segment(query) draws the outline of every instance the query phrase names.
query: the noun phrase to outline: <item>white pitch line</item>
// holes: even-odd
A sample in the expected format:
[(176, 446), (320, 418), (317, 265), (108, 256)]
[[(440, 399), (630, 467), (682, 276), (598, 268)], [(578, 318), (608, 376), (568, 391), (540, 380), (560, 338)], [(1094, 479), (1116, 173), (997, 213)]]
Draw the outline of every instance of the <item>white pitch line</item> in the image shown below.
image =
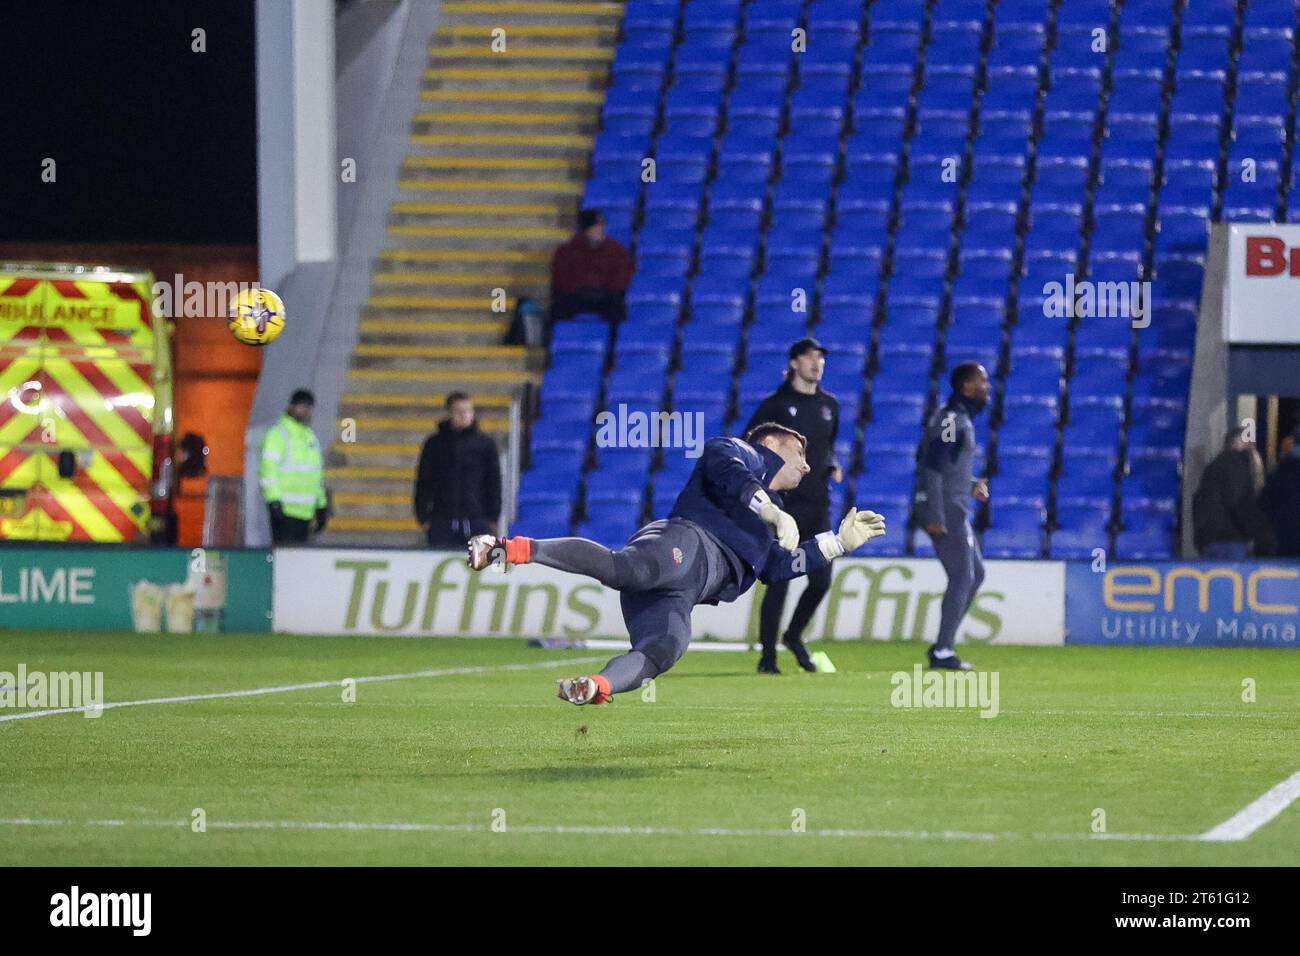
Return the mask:
[[(809, 837), (826, 839), (949, 840), (988, 842), (1007, 840), (1064, 841), (1108, 840), (1154, 842), (1183, 842), (1201, 839), (1197, 836), (1169, 834), (1118, 834), (1070, 833), (1066, 834), (995, 832), (839, 829), (816, 829), (800, 833), (787, 829), (701, 827), (696, 828), (614, 825), (511, 825), (503, 832), (532, 835), (668, 836), (686, 837), (759, 838)], [(216, 821), (208, 819), (207, 829), (233, 831), (250, 830), (448, 833), (494, 833), (489, 824), (445, 824), (405, 822), (295, 821)], [(188, 828), (192, 822), (185, 820), (124, 820), (118, 819), (78, 821), (61, 819), (12, 818), (0, 820), (0, 826), (119, 828), (123, 827)]]
[(256, 696), (341, 686), (344, 679), (352, 679), (356, 684), (432, 677), (453, 676), (494, 672), (539, 669), (602, 661), (605, 657), (586, 657), (556, 660), (536, 663), (437, 669), (398, 674), (376, 675), (242, 690), (186, 695), (130, 701), (112, 702), (97, 705), (30, 711), (0, 716), (0, 722), (28, 719), (70, 713), (81, 713), (93, 710), (108, 710), (117, 708)]
[(1213, 842), (1246, 840), (1257, 830), (1275, 818), (1300, 796), (1300, 770), (1275, 786), (1227, 820), (1201, 835), (1199, 839)]

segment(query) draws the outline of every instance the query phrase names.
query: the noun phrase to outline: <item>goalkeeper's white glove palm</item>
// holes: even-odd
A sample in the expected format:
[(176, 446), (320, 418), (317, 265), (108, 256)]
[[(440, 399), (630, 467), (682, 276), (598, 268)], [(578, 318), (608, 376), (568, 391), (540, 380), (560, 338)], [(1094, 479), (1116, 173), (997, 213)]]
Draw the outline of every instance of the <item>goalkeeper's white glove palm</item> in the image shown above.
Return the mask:
[(788, 551), (793, 551), (799, 546), (799, 533), (797, 524), (791, 516), (772, 502), (766, 493), (760, 490), (754, 494), (749, 506), (764, 522), (772, 528), (781, 547)]
[(828, 532), (817, 535), (816, 539), (824, 556), (829, 560), (854, 551), (872, 538), (886, 534), (883, 516), (871, 511), (859, 511), (853, 507), (842, 521), (837, 534), (833, 535)]

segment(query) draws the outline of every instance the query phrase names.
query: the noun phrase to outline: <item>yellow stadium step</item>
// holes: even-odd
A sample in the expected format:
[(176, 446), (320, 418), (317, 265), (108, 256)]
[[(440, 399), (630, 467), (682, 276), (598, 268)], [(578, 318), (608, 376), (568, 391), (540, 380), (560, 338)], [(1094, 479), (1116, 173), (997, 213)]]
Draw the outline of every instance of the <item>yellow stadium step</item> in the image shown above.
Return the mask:
[[(359, 328), (362, 342), (407, 345), (458, 345), (488, 347), (499, 346), (505, 331), (493, 323), (475, 323), (471, 321), (446, 321), (419, 319), (362, 319)], [(448, 332), (447, 325), (459, 326), (459, 332)]]
[(407, 190), (453, 192), (460, 194), (470, 192), (495, 193), (499, 191), (544, 193), (575, 197), (585, 192), (585, 184), (579, 181), (503, 179), (499, 180), (447, 178), (433, 179), (418, 179), (404, 178), (399, 181), (399, 188)]
[(408, 467), (353, 466), (353, 465), (330, 467), (324, 469), (325, 479), (346, 480), (352, 479), (361, 480), (406, 480), (414, 477), (415, 463)]
[(390, 263), (407, 262), (456, 264), (479, 263), (549, 263), (552, 253), (548, 251), (437, 249), (412, 249), (390, 248), (380, 251), (380, 259)]
[(491, 104), (506, 103), (518, 107), (533, 107), (532, 112), (544, 113), (549, 109), (567, 109), (572, 112), (588, 109), (593, 112), (605, 101), (603, 92), (596, 90), (535, 90), (525, 86), (503, 90), (425, 90), (420, 93), (420, 98), (433, 103), (448, 103), (457, 105), (473, 103)]
[[(498, 169), (515, 171), (526, 170), (538, 170), (565, 173), (585, 165), (575, 160), (562, 157), (493, 157), (471, 156), (406, 156), (402, 165), (412, 168), (439, 169)], [(491, 209), (493, 204), (487, 204), (486, 208)]]
[(601, 105), (604, 101), (604, 93), (598, 90), (538, 90), (530, 85), (514, 90), (425, 90), (420, 92), (420, 99), (429, 100), (439, 103), (449, 100), (459, 103), (570, 103), (578, 105)]
[(460, 103), (574, 103), (583, 105), (604, 103), (604, 94), (597, 90), (542, 90), (530, 86), (512, 90), (423, 90), (419, 99), (432, 100), (439, 104), (448, 99)]
[(330, 446), (329, 454), (332, 463), (342, 462), (350, 464), (390, 467), (414, 466), (418, 461), (422, 445), (422, 441), (380, 442), (337, 442)]
[(495, 385), (515, 385), (537, 380), (538, 375), (526, 371), (509, 369), (499, 370), (432, 369), (352, 368), (349, 372), (350, 377), (360, 380), (379, 383), (390, 382), (405, 382), (440, 387), (444, 391), (461, 390), (460, 383), (471, 383), (478, 386)]
[[(368, 406), (383, 406), (388, 405), (406, 408), (442, 408), (447, 406), (446, 394), (390, 395), (374, 392), (357, 392), (343, 394), (343, 405)], [(485, 392), (473, 396), (475, 406), (481, 411), (488, 410), (496, 412), (509, 410), (512, 398), (504, 392)]]
[(473, 335), (491, 335), (500, 337), (507, 331), (508, 325), (507, 321), (477, 320), (426, 320), (404, 319), (363, 319), (360, 324), (360, 330), (364, 333), (404, 333), (413, 332), (443, 334), (458, 336)]
[(617, 18), (622, 16), (625, 8), (623, 3), (607, 2), (521, 2), (513, 0), (454, 0), (442, 4), (441, 11), (444, 15), (481, 15), (499, 18), (506, 15), (519, 14), (553, 17), (558, 16), (596, 16)]
[(420, 449), (420, 444), (410, 442), (336, 442), (330, 447), (335, 451), (351, 457), (362, 456), (397, 456), (414, 459), (418, 456)]
[[(357, 416), (355, 430), (347, 435), (357, 440), (351, 443), (342, 443), (335, 450), (335, 458), (343, 457), (349, 460), (356, 460), (356, 455), (371, 456), (378, 454), (397, 454), (400, 462), (406, 460), (406, 446), (414, 446), (416, 450), (411, 455), (412, 459), (418, 458), (419, 449), (430, 435), (436, 431), (443, 416), (432, 414), (427, 417), (403, 423), (394, 427), (388, 427), (382, 423), (388, 420), (381, 416)], [(509, 424), (507, 419), (479, 416), (478, 427), (483, 434), (495, 440), (499, 446), (504, 446), (508, 435)], [(354, 449), (361, 445), (363, 450), (353, 453), (347, 452), (341, 445)]]
[(611, 35), (615, 25), (565, 24), (508, 24), (497, 28), (486, 24), (449, 24), (438, 27), (434, 35), (439, 38), (480, 39), (489, 43), (494, 39), (494, 30), (502, 30), (508, 49), (512, 39), (520, 37), (535, 39), (580, 39), (593, 41)]
[(408, 507), (413, 503), (411, 494), (390, 493), (338, 492), (333, 495), (333, 501), (336, 506), (343, 505), (378, 505)]
[[(492, 303), (491, 296), (469, 297), (420, 296), (387, 295), (385, 296), (372, 296), (366, 304), (371, 308), (422, 309), (429, 310), (489, 310)], [(515, 302), (507, 297), (505, 304), (507, 314), (513, 310)]]
[(450, 219), (481, 219), (485, 216), (508, 216), (552, 219), (564, 215), (573, 205), (572, 200), (555, 200), (549, 203), (429, 203), (415, 198), (392, 204), (389, 210), (395, 216), (444, 216)]
[(416, 346), (407, 345), (359, 344), (354, 351), (356, 355), (375, 357), (414, 357), (434, 359), (471, 359), (479, 361), (508, 362), (521, 362), (528, 357), (528, 347), (499, 345), (487, 346), (458, 345)]
[(572, 205), (566, 200), (557, 199), (549, 202), (505, 203), (443, 202), (410, 200), (391, 203), (390, 212), (400, 214), (437, 215), (472, 217), (495, 216), (513, 216), (558, 215)]
[(531, 67), (512, 62), (506, 69), (498, 66), (433, 67), (425, 70), (422, 77), (423, 89), (448, 91), (517, 90), (543, 85), (552, 92), (571, 91), (603, 91), (608, 75), (608, 67), (603, 65), (584, 67)]
[(529, 83), (574, 82), (603, 82), (607, 72), (604, 67), (525, 67), (516, 65), (504, 70), (488, 67), (430, 67), (424, 71), (423, 78), (431, 81), (454, 80), (480, 82), (505, 77)]
[(614, 50), (610, 47), (568, 45), (558, 46), (526, 45), (507, 42), (507, 49), (504, 53), (492, 50), (486, 38), (482, 45), (457, 44), (433, 46), (427, 52), (436, 60), (476, 60), (493, 61), (505, 64), (520, 60), (540, 60), (608, 63), (613, 60)]
[(365, 341), (358, 343), (353, 349), (352, 366), (358, 369), (381, 368), (391, 370), (418, 370), (434, 365), (450, 373), (484, 373), (492, 371), (524, 373), (529, 363), (528, 349), (521, 346), (479, 346), (428, 344), (421, 342), (395, 342), (391, 341)]
[(605, 102), (604, 91), (556, 91), (522, 88), (501, 90), (480, 89), (474, 90), (425, 90), (420, 93), (423, 100), (437, 102), (474, 103), (489, 103), (554, 104), (588, 106), (599, 106)]
[(411, 144), (432, 147), (503, 147), (512, 150), (511, 155), (516, 155), (520, 149), (554, 148), (583, 152), (589, 151), (594, 143), (591, 135), (579, 133), (547, 133), (441, 132), (433, 133), (413, 134), (410, 139)]
[(514, 288), (525, 285), (543, 285), (549, 282), (549, 273), (506, 273), (407, 271), (374, 273), (373, 278), (374, 283), (380, 285), (471, 285), (489, 289), (508, 286)]
[[(363, 434), (368, 438), (379, 438), (371, 432), (418, 433), (424, 436), (433, 431), (437, 423), (428, 417), (407, 417), (399, 416), (359, 415), (352, 419), (359, 435)], [(508, 421), (503, 417), (478, 414), (476, 418), (481, 429), (488, 432), (508, 432)]]
[(330, 530), (342, 532), (353, 531), (372, 531), (377, 532), (396, 531), (419, 532), (420, 528), (413, 518), (376, 518), (339, 516), (332, 519), (329, 526)]
[(523, 111), (497, 112), (467, 112), (444, 110), (418, 111), (413, 117), (413, 122), (424, 124), (463, 124), (468, 126), (485, 125), (508, 127), (535, 125), (568, 127), (592, 121), (594, 113)]
[(422, 237), (432, 239), (476, 239), (497, 240), (503, 245), (516, 245), (525, 240), (530, 240), (532, 245), (543, 245), (553, 252), (553, 245), (567, 239), (573, 234), (572, 230), (556, 227), (529, 227), (510, 230), (508, 234), (504, 233), (501, 226), (470, 227), (466, 226), (450, 226), (388, 225), (387, 230), (388, 234), (396, 236)]

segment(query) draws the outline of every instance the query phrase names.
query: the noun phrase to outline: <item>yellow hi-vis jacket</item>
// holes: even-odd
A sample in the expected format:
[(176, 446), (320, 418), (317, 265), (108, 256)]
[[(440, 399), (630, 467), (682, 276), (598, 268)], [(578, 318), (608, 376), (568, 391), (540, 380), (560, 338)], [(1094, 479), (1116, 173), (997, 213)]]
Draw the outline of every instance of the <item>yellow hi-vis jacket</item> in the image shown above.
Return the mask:
[(323, 479), (323, 461), (319, 444), (311, 428), (303, 425), (286, 413), (267, 432), (262, 442), (259, 475), (262, 496), (267, 503), (280, 502), (285, 516), (306, 520), (313, 518), (318, 509), (326, 507), (326, 497)]

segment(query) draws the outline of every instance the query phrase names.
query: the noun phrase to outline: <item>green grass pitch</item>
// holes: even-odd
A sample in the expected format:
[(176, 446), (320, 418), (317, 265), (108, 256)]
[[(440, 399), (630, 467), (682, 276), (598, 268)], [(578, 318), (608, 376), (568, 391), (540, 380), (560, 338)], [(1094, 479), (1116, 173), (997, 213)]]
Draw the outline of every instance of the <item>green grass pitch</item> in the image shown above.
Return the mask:
[[(0, 722), (0, 857), (35, 865), (456, 864), (1295, 864), (1300, 861), (1300, 802), (1238, 843), (1193, 841), (1299, 770), (1300, 655), (1284, 650), (966, 647), (969, 658), (999, 676), (1000, 714), (988, 720), (972, 709), (902, 709), (891, 706), (891, 675), (922, 659), (915, 643), (832, 644), (836, 674), (803, 675), (782, 651), (783, 677), (757, 677), (752, 654), (691, 652), (656, 685), (653, 703), (629, 693), (610, 706), (575, 708), (553, 698), (556, 677), (595, 670), (590, 664), (546, 668), (545, 662), (609, 656), (606, 651), (538, 651), (513, 640), (0, 633), (0, 671), (103, 671), (108, 703), (422, 671), (473, 669), (467, 672), (356, 684), (356, 702), (345, 702), (340, 686), (106, 710), (97, 720), (66, 714)], [(1105, 838), (1092, 833), (1097, 809), (1105, 811)], [(206, 814), (206, 832), (192, 832), (194, 809)], [(1241, 699), (1247, 678), (1257, 684), (1256, 702)]]

